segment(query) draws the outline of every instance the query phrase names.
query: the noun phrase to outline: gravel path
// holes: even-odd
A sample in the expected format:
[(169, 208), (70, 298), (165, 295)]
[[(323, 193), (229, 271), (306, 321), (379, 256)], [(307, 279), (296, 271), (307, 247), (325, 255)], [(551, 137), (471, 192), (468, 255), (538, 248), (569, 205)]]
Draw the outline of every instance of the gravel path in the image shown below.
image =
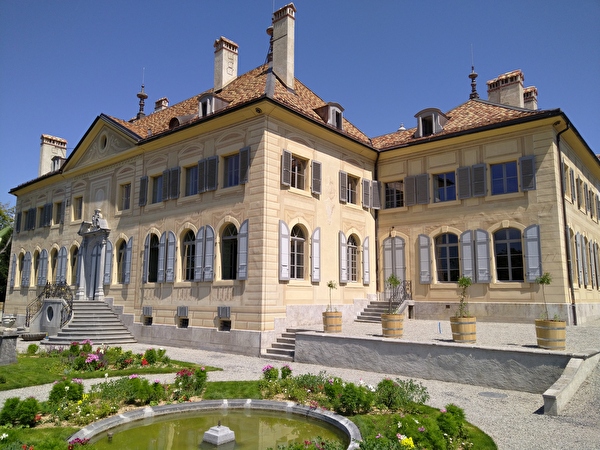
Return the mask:
[[(541, 395), (431, 380), (419, 380), (426, 386), (431, 397), (428, 403), (432, 406), (441, 408), (449, 403), (454, 403), (463, 408), (469, 421), (490, 435), (501, 450), (511, 449), (546, 450), (571, 448), (582, 449), (600, 449), (600, 364), (582, 385), (561, 416), (549, 416), (541, 414), (543, 400)], [(223, 371), (209, 372), (208, 381), (258, 380), (262, 373), (262, 369), (267, 363), (279, 367), (285, 363), (268, 359), (191, 349), (164, 346), (170, 358), (221, 367)], [(536, 344), (534, 326), (530, 324), (510, 324), (477, 322), (477, 345), (510, 348), (521, 347), (534, 350)], [(438, 342), (452, 340), (448, 322), (405, 320), (403, 340)], [(402, 378), (394, 374), (385, 374), (298, 363), (290, 363), (294, 374), (326, 372), (352, 382), (358, 382), (362, 379), (366, 383), (376, 385), (383, 377)], [(586, 350), (600, 351), (600, 321), (574, 327), (567, 327), (567, 351), (575, 353)], [(7, 398), (17, 396), (23, 398), (31, 396), (46, 401), (51, 385), (45, 385), (0, 392), (0, 405)], [(356, 323), (350, 325), (344, 324), (342, 334), (355, 336), (380, 334), (380, 325)], [(121, 345), (124, 350), (144, 351), (150, 346), (146, 344)], [(148, 378), (171, 382), (175, 375), (153, 375)], [(29, 343), (19, 340), (17, 345), (18, 351), (24, 351)], [(99, 380), (85, 380), (86, 389)]]

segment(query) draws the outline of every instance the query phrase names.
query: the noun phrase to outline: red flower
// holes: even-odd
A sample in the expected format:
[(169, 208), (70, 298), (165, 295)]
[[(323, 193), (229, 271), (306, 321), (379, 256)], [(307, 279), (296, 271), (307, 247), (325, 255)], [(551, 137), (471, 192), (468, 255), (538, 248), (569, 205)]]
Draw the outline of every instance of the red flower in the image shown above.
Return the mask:
[(142, 366), (144, 366), (148, 365), (148, 362), (145, 358), (141, 360), (143, 361), (141, 362)]

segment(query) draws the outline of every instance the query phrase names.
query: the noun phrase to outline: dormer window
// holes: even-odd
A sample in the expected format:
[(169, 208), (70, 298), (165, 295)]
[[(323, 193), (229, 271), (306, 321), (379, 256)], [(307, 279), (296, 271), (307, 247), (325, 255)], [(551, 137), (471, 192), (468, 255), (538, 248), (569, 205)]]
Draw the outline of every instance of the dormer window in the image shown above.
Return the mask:
[(327, 124), (332, 126), (340, 130), (344, 129), (343, 128), (343, 113), (344, 109), (337, 103), (333, 103), (331, 102), (326, 105), (322, 107), (316, 109), (315, 111)]
[(443, 131), (443, 126), (447, 123), (448, 119), (438, 108), (428, 108), (421, 111), (414, 116), (417, 118), (417, 130), (415, 133), (414, 137), (417, 138), (433, 135)]
[(214, 112), (214, 97), (211, 95), (206, 95), (201, 97), (199, 103), (199, 116), (200, 118), (208, 116)]

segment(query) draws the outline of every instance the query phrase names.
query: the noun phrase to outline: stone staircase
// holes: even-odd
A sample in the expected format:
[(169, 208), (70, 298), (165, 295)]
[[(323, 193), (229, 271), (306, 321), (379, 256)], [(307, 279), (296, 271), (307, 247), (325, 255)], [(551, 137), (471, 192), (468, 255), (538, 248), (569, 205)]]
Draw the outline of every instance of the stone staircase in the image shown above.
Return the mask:
[[(387, 300), (383, 301), (379, 301), (371, 301), (366, 307), (358, 316), (355, 322), (377, 323), (381, 323), (381, 315), (387, 313), (389, 309), (389, 303)], [(393, 302), (392, 307), (393, 309), (400, 305), (399, 313), (403, 313), (406, 309), (410, 301), (405, 300), (401, 305), (399, 301), (397, 302)]]
[(126, 327), (122, 324), (118, 316), (111, 308), (108, 304), (102, 301), (89, 301), (73, 301), (72, 317), (68, 324), (54, 336), (50, 336), (42, 341), (41, 344), (52, 345), (69, 345), (74, 341), (80, 342), (87, 339), (91, 340), (94, 345), (106, 344), (111, 345), (116, 344), (135, 343), (136, 340)]
[(292, 362), (294, 361), (295, 349), (295, 336), (297, 332), (308, 331), (303, 329), (286, 329), (286, 332), (282, 333), (282, 335), (276, 339), (276, 342), (272, 344), (271, 348), (266, 349), (266, 351), (261, 353), (262, 357), (276, 360)]

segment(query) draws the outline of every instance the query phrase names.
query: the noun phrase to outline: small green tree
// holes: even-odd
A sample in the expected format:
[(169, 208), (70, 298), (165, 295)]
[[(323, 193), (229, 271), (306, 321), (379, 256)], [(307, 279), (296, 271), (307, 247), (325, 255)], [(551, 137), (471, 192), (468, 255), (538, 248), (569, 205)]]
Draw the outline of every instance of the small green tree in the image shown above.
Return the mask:
[(327, 312), (329, 312), (333, 311), (332, 302), (332, 291), (333, 289), (337, 289), (337, 285), (336, 285), (335, 281), (331, 280), (327, 282), (327, 286), (329, 289), (329, 305), (327, 309)]
[(543, 292), (544, 310), (543, 314), (542, 315), (542, 320), (547, 320), (549, 319), (549, 315), (545, 296), (545, 285), (549, 285), (552, 281), (552, 277), (550, 273), (549, 272), (545, 272), (542, 276), (536, 278), (535, 282), (541, 285), (542, 285)]
[(4, 204), (0, 203), (0, 302), (5, 302), (6, 290), (8, 279), (9, 266), (11, 250), (11, 245), (13, 229), (14, 211), (14, 207), (9, 207), (8, 204)]
[(468, 296), (467, 291), (471, 285), (472, 281), (470, 277), (463, 276), (458, 280), (459, 292), (459, 305), (458, 309), (456, 313), (456, 317), (470, 317), (470, 313), (468, 308), (468, 304), (466, 300)]
[(388, 306), (388, 314), (393, 314), (397, 313), (398, 305), (395, 309), (393, 305), (396, 300), (398, 296), (399, 287), (401, 282), (395, 274), (391, 274), (385, 281), (387, 287), (389, 291)]

